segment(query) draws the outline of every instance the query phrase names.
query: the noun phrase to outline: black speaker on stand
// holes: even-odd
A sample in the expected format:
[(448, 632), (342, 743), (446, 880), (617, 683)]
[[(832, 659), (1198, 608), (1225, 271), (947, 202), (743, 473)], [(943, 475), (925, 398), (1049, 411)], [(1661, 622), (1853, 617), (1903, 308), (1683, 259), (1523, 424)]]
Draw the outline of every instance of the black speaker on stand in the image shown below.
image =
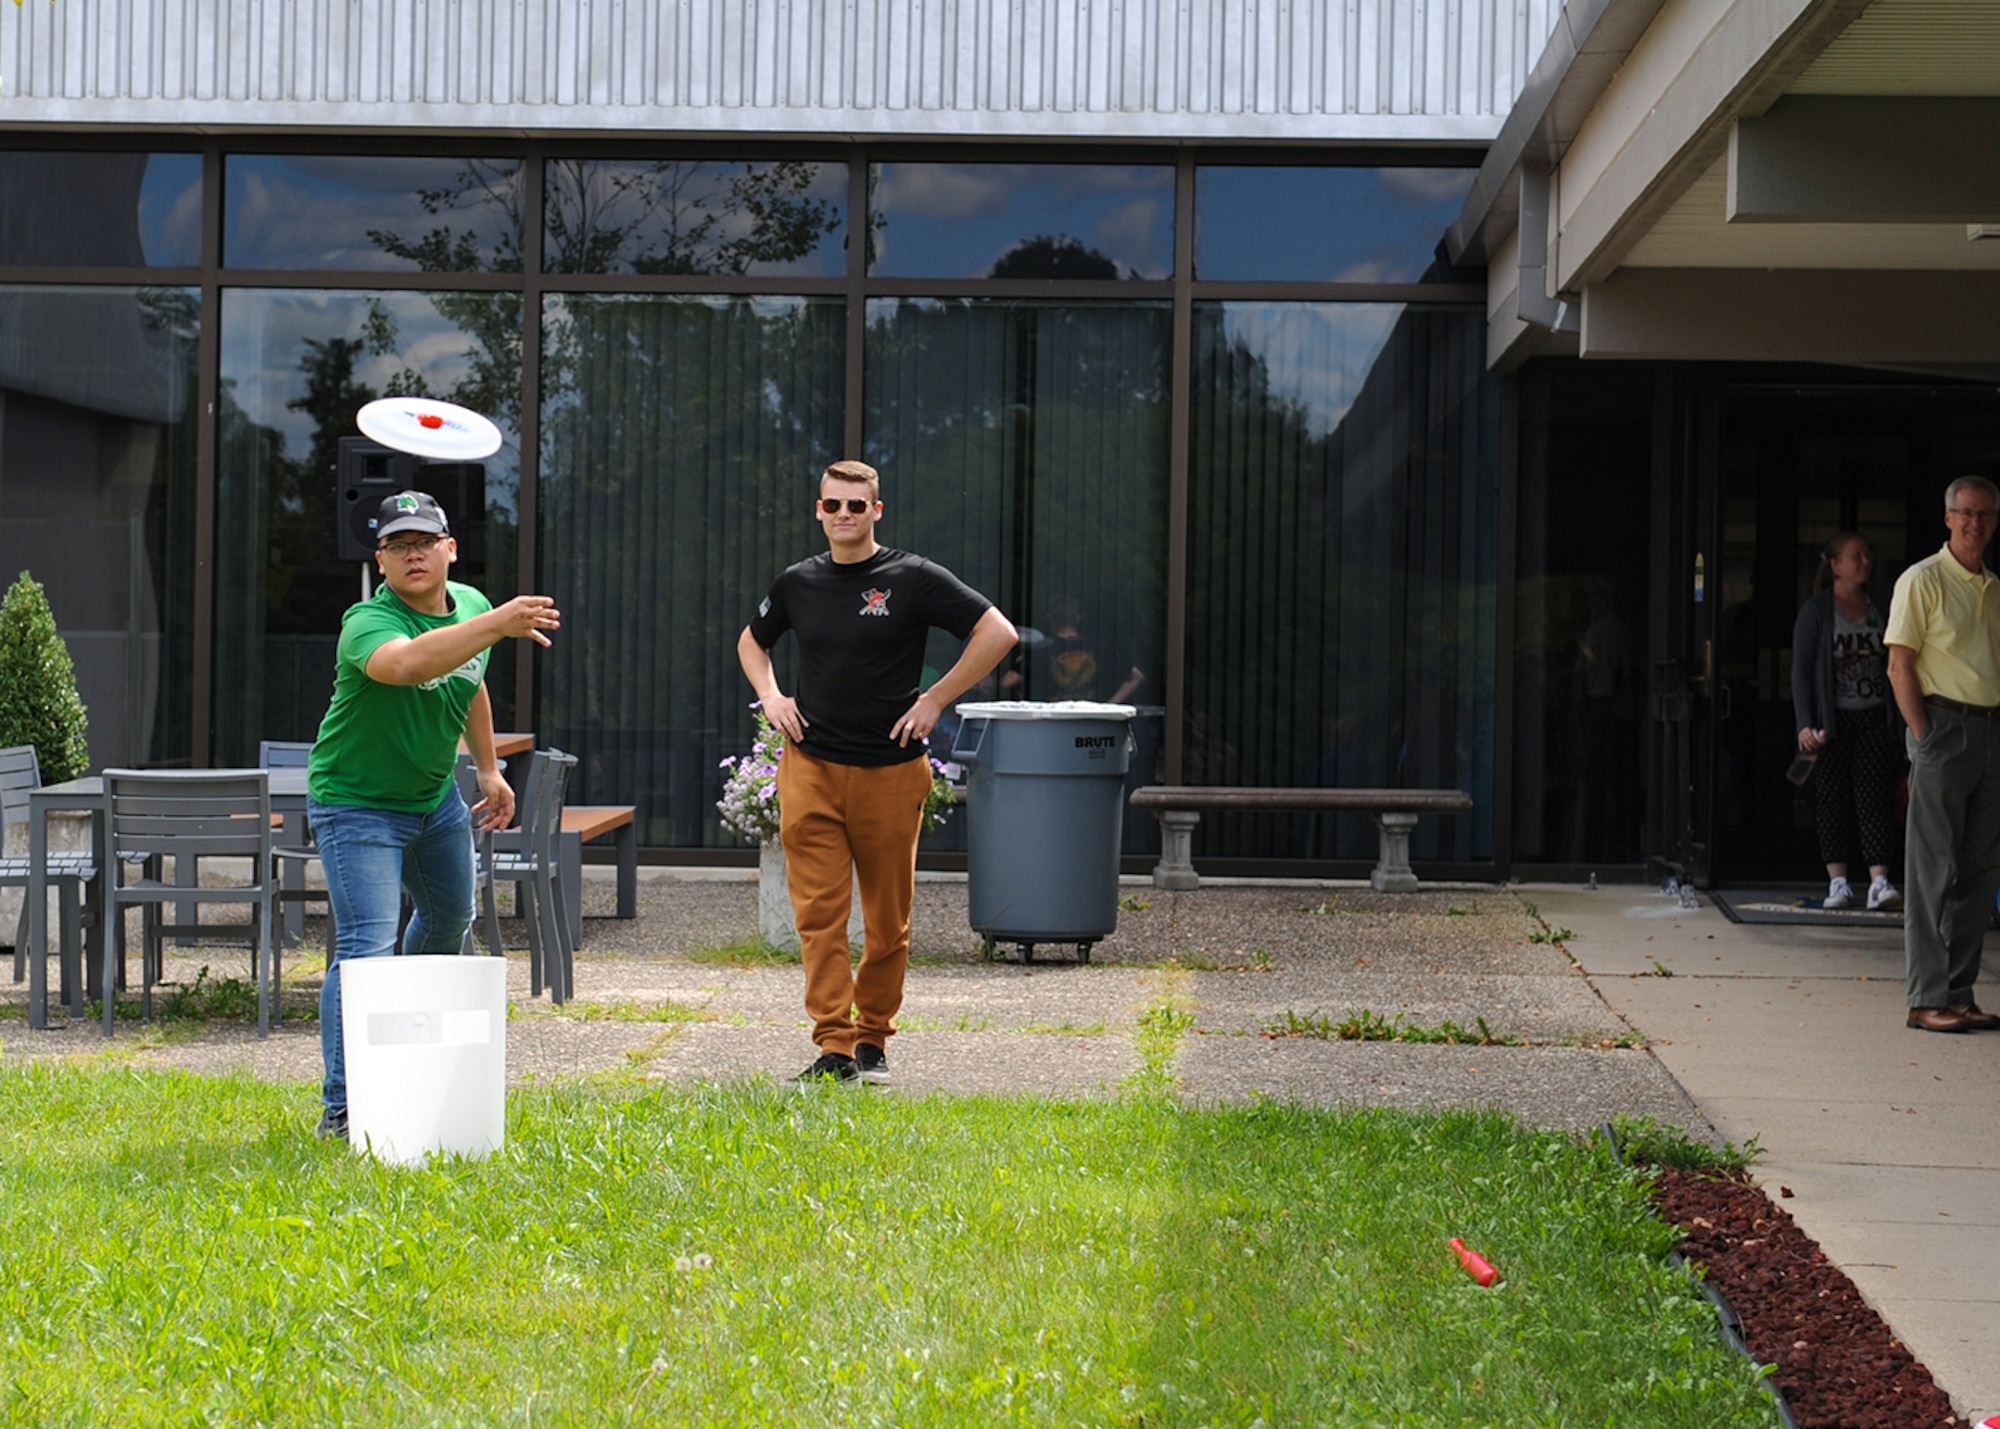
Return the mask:
[(336, 556), (341, 561), (371, 563), (377, 542), (374, 534), (381, 500), (400, 491), (416, 489), (417, 457), (396, 451), (362, 437), (346, 437), (339, 440), (334, 497)]
[(485, 468), (482, 462), (429, 461), (358, 436), (340, 439), (335, 473), (334, 512), (336, 559), (361, 563), (363, 599), (371, 593), (378, 512), (383, 499), (403, 490), (422, 490), (436, 498), (445, 513), (466, 569), (460, 578), (479, 583), (484, 577)]

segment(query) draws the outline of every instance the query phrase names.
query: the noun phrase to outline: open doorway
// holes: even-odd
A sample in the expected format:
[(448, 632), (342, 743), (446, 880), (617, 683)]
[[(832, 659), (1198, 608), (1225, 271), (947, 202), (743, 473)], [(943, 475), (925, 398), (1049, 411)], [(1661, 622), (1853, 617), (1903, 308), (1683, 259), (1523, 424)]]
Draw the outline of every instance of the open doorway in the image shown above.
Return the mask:
[(1868, 592), (1886, 611), (1896, 577), (1943, 543), (1942, 496), (1948, 481), (1962, 474), (2000, 475), (2000, 394), (1988, 386), (1736, 382), (1723, 384), (1717, 472), (1714, 640), (1716, 658), (1711, 799), (1711, 878), (1720, 884), (1813, 882), (1824, 878), (1814, 826), (1814, 790), (1785, 779), (1796, 741), (1791, 689), (1793, 625), (1812, 589), (1821, 551), (1834, 532), (1856, 530), (1870, 542), (1876, 560)]

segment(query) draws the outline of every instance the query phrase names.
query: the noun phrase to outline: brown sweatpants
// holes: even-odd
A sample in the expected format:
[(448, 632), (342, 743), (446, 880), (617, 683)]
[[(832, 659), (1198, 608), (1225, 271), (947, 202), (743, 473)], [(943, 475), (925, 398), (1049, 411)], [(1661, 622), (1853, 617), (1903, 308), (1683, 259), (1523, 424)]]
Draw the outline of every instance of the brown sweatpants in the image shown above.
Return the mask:
[[(788, 880), (806, 976), (806, 1008), (813, 1021), (812, 1038), (822, 1052), (851, 1055), (857, 1041), (885, 1047), (902, 1000), (908, 957), (918, 835), (932, 771), (922, 756), (879, 769), (849, 766), (812, 758), (794, 744), (780, 758), (777, 779)], [(865, 927), (864, 954), (858, 968), (852, 967), (847, 933), (853, 884), (858, 881)]]

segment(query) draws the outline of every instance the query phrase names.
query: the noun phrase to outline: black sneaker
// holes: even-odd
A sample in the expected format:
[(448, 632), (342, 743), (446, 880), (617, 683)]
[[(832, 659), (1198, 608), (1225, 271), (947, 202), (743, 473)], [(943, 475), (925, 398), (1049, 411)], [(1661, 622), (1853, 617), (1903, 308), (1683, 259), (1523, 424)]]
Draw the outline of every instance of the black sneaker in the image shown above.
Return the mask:
[(346, 1110), (337, 1111), (324, 1111), (316, 1129), (316, 1134), (321, 1138), (346, 1140), (349, 1136), (348, 1117)]
[(885, 1052), (882, 1048), (865, 1042), (857, 1044), (855, 1051), (856, 1075), (860, 1081), (871, 1083), (886, 1083), (891, 1079)]
[(859, 1074), (854, 1057), (840, 1054), (828, 1053), (821, 1055), (806, 1069), (792, 1080), (800, 1086), (809, 1086), (822, 1082), (845, 1083), (855, 1081)]

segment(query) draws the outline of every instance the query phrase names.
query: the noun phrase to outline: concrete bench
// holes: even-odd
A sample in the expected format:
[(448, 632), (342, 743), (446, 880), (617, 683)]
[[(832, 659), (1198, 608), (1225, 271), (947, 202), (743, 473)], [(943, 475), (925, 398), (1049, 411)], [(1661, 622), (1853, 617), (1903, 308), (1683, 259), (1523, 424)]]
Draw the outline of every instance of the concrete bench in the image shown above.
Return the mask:
[(1162, 856), (1153, 873), (1154, 886), (1171, 890), (1193, 890), (1200, 886), (1192, 861), (1191, 836), (1202, 812), (1365, 812), (1374, 815), (1380, 838), (1378, 861), (1369, 881), (1376, 891), (1415, 891), (1420, 885), (1408, 862), (1409, 836), (1421, 814), (1463, 812), (1473, 809), (1471, 796), (1456, 790), (1283, 787), (1276, 788), (1154, 785), (1140, 788), (1131, 795), (1131, 806), (1153, 810), (1162, 828)]

